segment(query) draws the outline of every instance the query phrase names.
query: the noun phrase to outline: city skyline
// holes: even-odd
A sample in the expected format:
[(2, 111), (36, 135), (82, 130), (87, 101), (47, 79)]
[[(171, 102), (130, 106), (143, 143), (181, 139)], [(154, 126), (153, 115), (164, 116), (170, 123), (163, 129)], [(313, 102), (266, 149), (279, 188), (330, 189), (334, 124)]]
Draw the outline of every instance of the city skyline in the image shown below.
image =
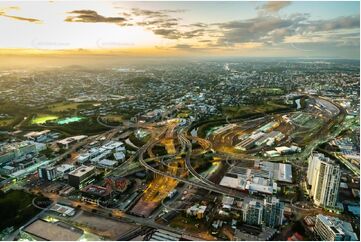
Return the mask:
[(5, 55), (25, 55), (44, 54), (61, 55), (92, 54), (126, 56), (179, 56), (186, 57), (201, 56), (272, 57), (336, 58), (349, 59), (359, 59), (359, 2), (289, 2), (285, 1), (257, 2), (114, 2), (110, 1), (98, 2), (79, 1), (69, 5), (67, 1), (35, 2), (1, 2), (0, 7), (0, 25), (4, 33), (0, 43), (0, 54)]

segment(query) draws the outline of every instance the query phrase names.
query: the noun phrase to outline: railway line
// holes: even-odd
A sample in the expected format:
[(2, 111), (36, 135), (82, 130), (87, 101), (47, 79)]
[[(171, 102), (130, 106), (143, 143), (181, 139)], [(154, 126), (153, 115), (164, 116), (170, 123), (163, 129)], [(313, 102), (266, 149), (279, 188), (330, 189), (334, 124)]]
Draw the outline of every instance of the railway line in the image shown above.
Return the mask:
[[(196, 178), (198, 182), (191, 181), (185, 178), (182, 178), (157, 169), (147, 164), (150, 159), (144, 160), (144, 154), (148, 148), (153, 146), (159, 142), (159, 139), (154, 139), (148, 142), (147, 146), (140, 150), (139, 155), (139, 161), (146, 169), (163, 176), (167, 176), (190, 185), (211, 191), (220, 194), (238, 198), (243, 198), (248, 195), (240, 191), (221, 186), (210, 181), (202, 176), (192, 167), (190, 158), (192, 153), (192, 145), (189, 139), (194, 140), (207, 150), (212, 149), (212, 144), (207, 140), (197, 137), (189, 136), (186, 128), (183, 129), (177, 130), (177, 137), (182, 148), (180, 153), (185, 153), (185, 164), (189, 174)], [(317, 145), (321, 142), (323, 142), (333, 136), (329, 135), (325, 135), (320, 137), (306, 148), (301, 154), (288, 157), (283, 156), (279, 157), (263, 158), (262, 159), (273, 161), (283, 161), (287, 159), (295, 161), (305, 157), (312, 152)], [(226, 159), (246, 160), (249, 161), (259, 160), (261, 158), (256, 156), (241, 154), (228, 154), (216, 152), (216, 156)], [(342, 114), (341, 109), (330, 101), (325, 99), (320, 99), (325, 107), (333, 106), (331, 113), (337, 117)], [(151, 160), (160, 159), (157, 157), (152, 157)], [(333, 126), (334, 122), (326, 127)], [(172, 127), (172, 131), (174, 131), (174, 127)], [(169, 134), (169, 129), (167, 133)]]

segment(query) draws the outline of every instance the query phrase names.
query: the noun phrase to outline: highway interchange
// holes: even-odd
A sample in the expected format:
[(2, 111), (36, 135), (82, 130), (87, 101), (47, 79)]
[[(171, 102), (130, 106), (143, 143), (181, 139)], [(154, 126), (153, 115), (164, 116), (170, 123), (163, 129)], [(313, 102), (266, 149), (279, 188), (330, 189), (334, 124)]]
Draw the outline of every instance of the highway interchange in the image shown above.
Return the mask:
[[(143, 167), (152, 173), (174, 179), (179, 183), (185, 184), (178, 195), (171, 201), (167, 203), (161, 202), (160, 206), (152, 216), (148, 218), (142, 218), (119, 210), (115, 208), (97, 207), (81, 202), (77, 202), (83, 210), (92, 211), (96, 209), (98, 213), (106, 216), (110, 213), (116, 218), (126, 219), (142, 225), (154, 228), (159, 228), (171, 230), (169, 226), (162, 225), (155, 222), (155, 218), (161, 213), (164, 208), (178, 210), (170, 205), (174, 201), (179, 200), (183, 191), (188, 187), (193, 187), (215, 193), (241, 199), (250, 195), (235, 189), (224, 187), (206, 178), (196, 171), (192, 163), (195, 157), (200, 156), (207, 152), (224, 162), (230, 160), (237, 163), (244, 161), (249, 161), (260, 160), (260, 157), (253, 154), (231, 153), (226, 153), (214, 150), (212, 142), (203, 137), (192, 136), (190, 128), (195, 126), (189, 123), (176, 125), (172, 122), (163, 121), (159, 123), (147, 123), (137, 124), (127, 123), (120, 126), (111, 126), (104, 124), (111, 130), (99, 135), (89, 137), (80, 143), (76, 144), (64, 153), (53, 159), (53, 163), (61, 163), (70, 154), (81, 147), (90, 143), (100, 137), (106, 137), (108, 141), (120, 133), (128, 132), (128, 130), (145, 129), (151, 134), (149, 140), (142, 146), (124, 162), (118, 167), (108, 174), (114, 176), (125, 174), (128, 169)], [(317, 138), (314, 138), (307, 146), (303, 147), (302, 152), (294, 155), (275, 157), (262, 157), (263, 160), (281, 162), (286, 161), (303, 170), (307, 167), (306, 159), (318, 145), (333, 138), (340, 133), (343, 127), (339, 124), (343, 121), (345, 115), (344, 110), (338, 105), (324, 98), (318, 97), (308, 97), (316, 102), (322, 102), (325, 112), (329, 113), (329, 117), (327, 122), (322, 129), (317, 132)], [(174, 147), (175, 153), (163, 155), (154, 154), (153, 149), (155, 145), (162, 145), (162, 140), (172, 138)], [(184, 167), (178, 168), (185, 170), (186, 174), (180, 175), (167, 172), (166, 165), (178, 159), (184, 159)], [(61, 197), (48, 194), (42, 194), (56, 201), (75, 206), (74, 202), (65, 197)], [(194, 152), (192, 142), (200, 144), (201, 152)], [(236, 122), (226, 117), (224, 124)], [(293, 205), (293, 208), (301, 211), (306, 209)], [(160, 194), (162, 200), (169, 194)], [(151, 153), (154, 157), (145, 157)], [(158, 166), (151, 165), (151, 163), (158, 163)], [(331, 130), (334, 126), (338, 127), (331, 132)], [(313, 212), (317, 210), (313, 209), (306, 212)], [(98, 122), (103, 124), (100, 118), (98, 118)]]

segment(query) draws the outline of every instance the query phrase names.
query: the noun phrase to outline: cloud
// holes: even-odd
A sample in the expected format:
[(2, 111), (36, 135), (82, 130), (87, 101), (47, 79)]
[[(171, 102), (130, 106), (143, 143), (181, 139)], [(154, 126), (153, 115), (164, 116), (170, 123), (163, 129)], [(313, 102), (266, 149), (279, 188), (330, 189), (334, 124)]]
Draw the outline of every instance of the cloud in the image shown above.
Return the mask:
[(191, 24), (190, 26), (202, 28), (205, 28), (209, 26), (207, 24), (198, 22), (198, 23)]
[(220, 49), (219, 46), (214, 46), (211, 44), (207, 44), (209, 45), (202, 46), (187, 44), (178, 44), (171, 47), (169, 48), (171, 49), (175, 49), (180, 51), (184, 51), (192, 53), (209, 53), (209, 51), (216, 50)]
[(322, 20), (310, 21), (308, 26), (305, 27), (306, 30), (311, 32), (324, 31), (329, 31), (342, 29), (346, 29), (359, 28), (360, 26), (360, 16), (358, 15), (355, 15), (351, 16), (344, 16), (336, 18), (329, 20)]
[[(248, 45), (255, 46), (265, 46), (276, 45), (284, 43), (287, 38), (294, 36), (302, 36), (316, 42), (318, 38), (316, 34), (323, 31), (332, 31), (341, 30), (349, 28), (359, 28), (359, 16), (349, 16), (326, 20), (311, 20), (310, 14), (305, 14), (297, 13), (283, 16), (271, 14), (260, 14), (254, 18), (243, 20), (212, 24), (199, 22), (186, 24), (181, 24), (181, 18), (175, 17), (173, 13), (179, 13), (185, 10), (158, 10), (158, 11), (135, 8), (131, 11), (131, 15), (142, 19), (133, 24), (143, 26), (155, 34), (167, 39), (176, 40), (180, 41), (176, 48), (187, 47), (194, 49), (205, 44), (211, 47), (231, 47)], [(269, 2), (258, 8), (268, 13), (276, 13), (281, 9), (289, 5), (290, 2), (283, 1), (281, 2)], [(182, 40), (192, 39), (196, 43), (192, 46), (182, 43)], [(356, 40), (353, 38), (342, 42), (355, 44)], [(324, 36), (321, 41), (326, 41)]]
[(29, 18), (17, 16), (3, 14), (2, 16), (0, 12), (0, 16), (1, 16), (17, 20), (22, 21), (24, 21), (34, 23), (41, 23), (42, 21), (38, 19), (33, 18)]
[(172, 47), (178, 49), (188, 50), (193, 48), (193, 46), (188, 44), (178, 44)]
[(152, 29), (153, 33), (157, 35), (160, 35), (168, 39), (179, 39), (181, 37), (181, 33), (175, 29)]
[(142, 26), (151, 31), (155, 34), (163, 37), (167, 39), (176, 39), (181, 38), (181, 33), (179, 29), (179, 19), (169, 15), (172, 13), (177, 13), (185, 10), (158, 10), (156, 11), (137, 8), (133, 8), (131, 14), (136, 17), (141, 19), (134, 24)]
[(42, 23), (42, 21), (38, 19), (34, 18), (30, 18), (18, 16), (10, 15), (6, 13), (6, 10), (18, 10), (21, 8), (14, 6), (12, 6), (5, 9), (0, 9), (0, 16), (16, 20), (21, 21), (23, 21), (33, 23)]
[[(336, 36), (336, 32), (340, 33), (350, 29), (359, 33), (359, 15), (349, 16), (345, 16), (332, 19), (314, 20), (308, 13), (297, 13), (286, 15), (273, 14), (291, 3), (283, 1), (281, 2), (268, 2), (257, 9), (262, 10), (256, 17), (242, 20), (217, 23), (207, 23), (197, 22), (184, 24), (179, 13), (186, 11), (177, 9), (151, 10), (137, 8), (133, 8), (128, 11), (123, 10), (122, 17), (108, 17), (100, 15), (95, 11), (91, 10), (75, 10), (69, 13), (76, 16), (70, 16), (64, 21), (73, 22), (86, 22), (94, 23), (98, 22), (115, 23), (123, 26), (128, 25), (141, 26), (159, 36), (165, 39), (173, 40), (177, 40), (177, 45), (170, 47), (180, 49), (194, 49), (198, 50), (205, 47), (212, 48), (234, 49), (235, 48), (258, 48), (261, 46), (271, 48), (276, 48), (294, 43), (328, 43), (335, 46), (354, 46), (359, 45), (359, 36), (355, 35), (350, 36), (340, 35)], [(192, 45), (188, 45), (190, 38)]]
[(150, 28), (154, 27), (161, 28), (172, 28), (176, 26), (178, 26), (178, 19), (176, 18), (170, 18), (164, 19), (158, 18), (160, 19), (150, 19), (143, 21), (142, 21), (135, 23), (140, 26), (145, 26)]
[(359, 15), (339, 17), (337, 18), (325, 20), (310, 20), (310, 14), (293, 14), (284, 17), (269, 15), (260, 15), (255, 18), (244, 20), (221, 23), (217, 24), (222, 35), (218, 40), (218, 45), (230, 46), (250, 42), (261, 43), (265, 45), (272, 45), (284, 42), (285, 39), (294, 36), (300, 36), (305, 39), (316, 40), (319, 33), (328, 32), (322, 35), (323, 41), (327, 38), (331, 40), (332, 32), (353, 29), (359, 33)]
[(291, 4), (291, 2), (287, 1), (270, 1), (268, 2), (262, 6), (257, 9), (263, 10), (267, 12), (270, 12), (275, 13)]
[(294, 22), (290, 19), (283, 19), (279, 17), (269, 16), (260, 16), (255, 18), (247, 20), (237, 21), (228, 22), (219, 24), (219, 29), (223, 32), (223, 36), (218, 40), (219, 44), (233, 45), (238, 43), (257, 42), (266, 42), (272, 39), (276, 39), (280, 41), (284, 38), (283, 34), (290, 34), (293, 32)]
[(77, 16), (69, 16), (64, 20), (67, 22), (74, 22), (93, 23), (113, 23), (120, 24), (125, 23), (126, 19), (122, 17), (105, 17), (101, 15), (99, 15), (96, 11), (90, 10), (76, 10), (69, 12), (69, 14), (73, 14)]
[(151, 31), (155, 34), (167, 39), (189, 39), (193, 38), (200, 37), (204, 34), (207, 24), (200, 23), (196, 23), (188, 25), (180, 25), (181, 18), (171, 16), (171, 14), (184, 12), (186, 10), (178, 9), (172, 10), (168, 9), (155, 11), (136, 8), (132, 8), (132, 13), (134, 16), (142, 18), (142, 20), (135, 23), (136, 25), (143, 26), (147, 29)]
[(182, 33), (182, 38), (189, 39), (196, 37), (198, 37), (203, 36), (203, 35), (206, 30), (201, 28), (193, 30), (189, 31), (186, 31)]
[(133, 7), (132, 12), (135, 16), (141, 16), (151, 18), (168, 18), (170, 13), (180, 13), (185, 11), (186, 10), (180, 9), (173, 10), (169, 9), (157, 10), (157, 11), (142, 9), (138, 8), (134, 8)]

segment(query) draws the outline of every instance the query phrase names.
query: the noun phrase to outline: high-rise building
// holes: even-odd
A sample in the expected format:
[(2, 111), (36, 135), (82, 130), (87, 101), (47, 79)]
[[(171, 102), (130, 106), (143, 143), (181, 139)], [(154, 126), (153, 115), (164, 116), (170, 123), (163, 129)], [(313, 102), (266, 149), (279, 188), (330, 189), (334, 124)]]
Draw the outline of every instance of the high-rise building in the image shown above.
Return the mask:
[(263, 222), (266, 226), (274, 228), (282, 224), (284, 211), (284, 206), (283, 202), (281, 202), (275, 197), (268, 197), (264, 199), (263, 210)]
[(243, 209), (243, 221), (248, 224), (253, 225), (260, 225), (262, 222), (262, 214), (263, 208), (261, 203), (255, 200), (251, 200), (247, 205), (246, 203)]
[(341, 220), (335, 217), (325, 216), (321, 214), (320, 214), (316, 216), (316, 219), (315, 226), (314, 230), (319, 237), (323, 240), (328, 241), (356, 241), (358, 240), (357, 236), (353, 231), (352, 225), (349, 223)]
[(42, 167), (38, 169), (39, 178), (44, 179), (50, 181), (52, 181), (56, 179), (58, 174), (56, 168), (57, 167)]
[(337, 202), (337, 198), (340, 182), (340, 178), (341, 174), (339, 165), (338, 165), (332, 160), (319, 153), (317, 153), (310, 156), (307, 177), (308, 184), (311, 185), (310, 195), (313, 199), (314, 203), (318, 206), (327, 207), (332, 208), (336, 206)]

